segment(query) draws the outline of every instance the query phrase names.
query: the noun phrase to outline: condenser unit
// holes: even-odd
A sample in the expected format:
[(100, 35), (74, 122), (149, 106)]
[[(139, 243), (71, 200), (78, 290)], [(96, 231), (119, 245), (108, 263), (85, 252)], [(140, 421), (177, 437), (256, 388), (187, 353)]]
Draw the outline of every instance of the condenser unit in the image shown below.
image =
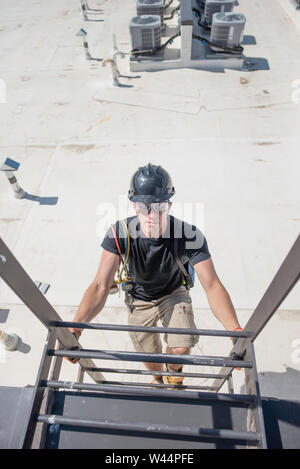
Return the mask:
[(138, 16), (147, 15), (156, 15), (160, 16), (161, 20), (161, 25), (163, 28), (164, 20), (164, 0), (137, 0), (136, 6), (137, 10), (137, 14)]
[(232, 12), (234, 5), (235, 1), (233, 0), (206, 0), (204, 14), (204, 21), (209, 25), (211, 25), (213, 16), (216, 13), (223, 12), (221, 13), (228, 12)]
[(238, 13), (233, 13), (230, 12), (226, 13), (217, 13), (213, 15), (213, 19), (211, 31), (210, 41), (217, 45), (221, 47), (237, 48), (241, 43), (243, 37), (243, 33), (246, 21), (245, 15)]
[(130, 31), (132, 42), (132, 46), (133, 50), (152, 50), (161, 46), (161, 20), (160, 16), (156, 15), (143, 15), (141, 16), (136, 16), (131, 19), (130, 26)]

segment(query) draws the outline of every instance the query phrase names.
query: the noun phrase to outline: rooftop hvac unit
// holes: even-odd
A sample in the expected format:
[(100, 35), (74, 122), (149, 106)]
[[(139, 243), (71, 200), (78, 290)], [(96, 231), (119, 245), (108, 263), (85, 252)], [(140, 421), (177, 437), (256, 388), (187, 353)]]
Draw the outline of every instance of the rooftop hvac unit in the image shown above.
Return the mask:
[(204, 19), (206, 23), (210, 25), (212, 24), (212, 20), (213, 14), (220, 12), (231, 12), (233, 9), (235, 1), (233, 0), (206, 0), (204, 14)]
[(137, 0), (136, 6), (137, 8), (137, 15), (141, 16), (142, 15), (159, 15), (161, 19), (161, 26), (163, 26), (164, 14), (164, 0)]
[(154, 15), (144, 15), (140, 16), (136, 16), (131, 19), (130, 26), (130, 31), (132, 42), (132, 48), (139, 50), (151, 50), (156, 48), (161, 45), (161, 20), (160, 16)]
[(233, 13), (230, 12), (226, 13), (217, 13), (213, 15), (213, 19), (211, 31), (210, 41), (222, 47), (237, 48), (241, 43), (244, 29), (246, 21), (245, 15), (238, 13)]

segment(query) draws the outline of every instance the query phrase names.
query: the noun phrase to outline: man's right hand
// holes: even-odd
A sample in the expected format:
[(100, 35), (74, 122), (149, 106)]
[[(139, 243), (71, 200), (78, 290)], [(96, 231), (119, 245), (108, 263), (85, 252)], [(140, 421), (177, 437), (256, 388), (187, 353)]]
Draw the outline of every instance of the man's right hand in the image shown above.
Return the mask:
[[(82, 333), (82, 330), (77, 328), (69, 328), (70, 332), (78, 339), (79, 339)], [(75, 364), (79, 361), (79, 358), (63, 357), (70, 362), (70, 363)]]

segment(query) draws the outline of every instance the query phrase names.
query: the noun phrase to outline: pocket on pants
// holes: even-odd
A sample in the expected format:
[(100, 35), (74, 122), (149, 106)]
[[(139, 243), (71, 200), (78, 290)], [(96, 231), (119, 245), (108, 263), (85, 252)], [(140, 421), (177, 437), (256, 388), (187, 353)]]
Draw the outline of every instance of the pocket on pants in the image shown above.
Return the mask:
[[(169, 321), (166, 326), (170, 328), (182, 328), (197, 329), (194, 321), (194, 315), (192, 307), (190, 303), (182, 301), (182, 302), (175, 304), (174, 308)], [(169, 347), (184, 347), (191, 348), (197, 343), (199, 339), (199, 335), (181, 334), (165, 334), (165, 340)]]

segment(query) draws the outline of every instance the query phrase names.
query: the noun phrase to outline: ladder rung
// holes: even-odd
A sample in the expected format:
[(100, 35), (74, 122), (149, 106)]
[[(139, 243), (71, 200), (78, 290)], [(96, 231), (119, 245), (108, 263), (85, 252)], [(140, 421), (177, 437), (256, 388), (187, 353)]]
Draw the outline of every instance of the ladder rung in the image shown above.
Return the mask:
[(97, 391), (103, 391), (109, 393), (117, 393), (148, 396), (155, 397), (162, 397), (179, 399), (193, 399), (207, 401), (215, 401), (228, 402), (238, 404), (256, 403), (256, 395), (240, 394), (228, 394), (208, 392), (184, 391), (179, 390), (173, 391), (174, 390), (140, 388), (123, 385), (116, 386), (116, 385), (101, 384), (85, 383), (49, 380), (43, 380), (41, 384), (44, 387), (70, 389), (74, 390)]
[(120, 331), (151, 332), (155, 333), (188, 334), (204, 336), (225, 337), (248, 338), (252, 337), (252, 333), (247, 331), (235, 331), (217, 330), (203, 329), (181, 328), (152, 327), (148, 326), (135, 326), (110, 324), (94, 323), (87, 323), (64, 321), (59, 322), (55, 322), (51, 325), (55, 327), (69, 327), (84, 329), (103, 330)]
[(172, 426), (149, 423), (148, 424), (144, 423), (139, 424), (126, 422), (119, 423), (119, 422), (83, 419), (74, 418), (55, 415), (41, 414), (36, 417), (38, 422), (43, 422), (49, 424), (56, 424), (72, 426), (77, 426), (93, 428), (103, 428), (108, 430), (141, 432), (162, 434), (169, 435), (178, 435), (192, 437), (203, 438), (224, 439), (250, 441), (259, 441), (260, 437), (259, 433), (253, 432), (243, 432), (224, 429), (213, 429), (184, 426)]
[(143, 370), (135, 369), (130, 369), (108, 368), (100, 368), (94, 367), (96, 368), (84, 368), (84, 371), (96, 371), (108, 373), (132, 374), (144, 375), (171, 376), (193, 377), (202, 378), (221, 379), (225, 379), (229, 376), (225, 374), (201, 373), (196, 373), (182, 372), (178, 373), (174, 372), (165, 372), (161, 371), (159, 372)]
[(211, 390), (212, 391), (217, 391), (218, 387), (216, 386), (212, 387), (214, 386), (186, 385), (175, 385), (165, 384), (153, 383), (131, 382), (124, 382), (124, 383), (117, 381), (110, 381), (106, 380), (104, 384), (111, 385), (132, 386), (151, 388), (152, 387), (165, 389), (171, 388), (184, 390), (186, 389), (190, 389), (207, 391)]
[(67, 350), (63, 349), (57, 350), (48, 350), (48, 354), (54, 356), (60, 356), (74, 358), (92, 358), (110, 360), (120, 360), (140, 362), (146, 362), (180, 364), (188, 364), (192, 365), (225, 367), (252, 368), (252, 362), (241, 360), (232, 360), (226, 357), (189, 355), (167, 354), (142, 353), (134, 352), (127, 352), (107, 350), (91, 350), (87, 349), (73, 350)]

